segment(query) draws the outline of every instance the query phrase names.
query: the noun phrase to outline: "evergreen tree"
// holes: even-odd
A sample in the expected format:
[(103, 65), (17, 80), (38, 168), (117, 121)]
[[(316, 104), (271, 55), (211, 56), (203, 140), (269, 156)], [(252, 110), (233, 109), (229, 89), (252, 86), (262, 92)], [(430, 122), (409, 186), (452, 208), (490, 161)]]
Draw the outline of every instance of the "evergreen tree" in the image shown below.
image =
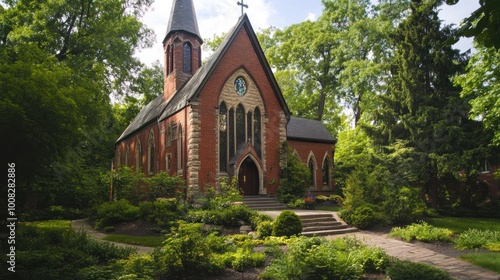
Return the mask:
[(388, 87), (386, 93), (380, 96), (381, 105), (375, 112), (372, 126), (365, 126), (378, 145), (388, 147), (403, 144), (413, 151), (412, 156), (419, 164), (419, 170), (410, 170), (417, 173), (413, 184), (421, 186), (429, 197), (431, 205), (437, 208), (440, 179), (446, 174), (458, 175), (459, 171), (466, 169), (465, 157), (478, 155), (472, 151), (482, 142), (476, 139), (480, 126), (467, 118), (469, 107), (466, 100), (460, 98), (460, 88), (454, 86), (449, 78), (463, 72), (465, 62), (457, 50), (452, 49), (447, 42), (454, 32), (449, 26), (441, 27), (437, 9), (442, 0), (412, 0), (409, 17), (401, 23), (393, 36), (395, 51), (395, 56), (391, 68), (391, 77), (387, 80)]

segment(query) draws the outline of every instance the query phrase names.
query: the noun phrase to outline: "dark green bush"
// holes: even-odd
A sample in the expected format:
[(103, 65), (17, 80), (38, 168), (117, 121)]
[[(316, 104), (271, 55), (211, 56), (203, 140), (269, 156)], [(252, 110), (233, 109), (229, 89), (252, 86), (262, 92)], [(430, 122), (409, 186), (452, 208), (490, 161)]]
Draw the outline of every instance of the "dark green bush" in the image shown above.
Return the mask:
[(274, 220), (272, 234), (275, 236), (285, 236), (289, 237), (295, 235), (299, 235), (302, 231), (302, 223), (299, 217), (293, 212), (289, 210), (284, 210), (277, 218), (275, 222)]
[(384, 208), (386, 213), (392, 222), (398, 224), (407, 224), (416, 221), (422, 217), (426, 209), (426, 205), (421, 198), (420, 189), (414, 188), (403, 187), (396, 190), (392, 189), (387, 191), (386, 199), (384, 203)]
[(391, 280), (444, 280), (453, 279), (445, 272), (429, 265), (409, 262), (410, 261), (396, 261), (390, 265), (386, 272)]
[(140, 212), (140, 208), (131, 204), (125, 199), (122, 199), (115, 202), (107, 202), (102, 204), (98, 206), (92, 218), (95, 222), (95, 228), (102, 228), (108, 226), (115, 225), (121, 222), (133, 221), (139, 218)]
[(247, 206), (243, 205), (232, 205), (228, 207), (220, 210), (197, 210), (191, 211), (187, 214), (186, 219), (189, 222), (198, 223), (202, 223), (234, 227), (238, 226), (240, 221), (250, 222), (250, 218), (252, 217), (253, 213)]
[[(110, 265), (113, 261), (129, 257), (136, 250), (130, 249), (120, 248), (110, 243), (97, 241), (89, 237), (84, 233), (77, 233), (70, 229), (50, 228), (39, 228), (35, 226), (27, 226), (19, 225), (17, 233), (17, 238), (21, 241), (16, 248), (16, 269), (15, 278), (9, 277), (3, 278), (0, 272), (0, 279), (37, 279), (46, 280), (59, 279), (63, 280), (68, 279), (81, 279), (79, 271), (89, 267), (93, 267), (98, 265), (103, 266)], [(82, 279), (99, 279), (95, 277)], [(102, 279), (113, 279), (104, 277)]]
[(179, 206), (177, 198), (160, 198), (152, 202), (143, 202), (139, 203), (140, 215), (141, 218), (147, 221), (155, 223), (161, 227), (167, 226), (170, 221), (177, 219), (184, 214), (182, 210)]

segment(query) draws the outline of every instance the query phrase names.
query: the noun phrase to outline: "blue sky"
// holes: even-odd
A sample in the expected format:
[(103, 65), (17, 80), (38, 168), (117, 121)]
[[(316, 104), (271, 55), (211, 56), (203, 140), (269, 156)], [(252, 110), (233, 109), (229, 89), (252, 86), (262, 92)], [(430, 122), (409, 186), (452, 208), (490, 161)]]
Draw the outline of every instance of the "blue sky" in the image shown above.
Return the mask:
[[(321, 0), (242, 0), (250, 7), (244, 10), (248, 15), (254, 29), (257, 31), (262, 28), (266, 28), (270, 26), (281, 28), (309, 19), (314, 20), (321, 14), (322, 10)], [(238, 18), (241, 14), (241, 7), (236, 4), (238, 0), (193, 0), (197, 15), (200, 32), (203, 38), (211, 38), (216, 34), (220, 34), (229, 30), (237, 22)], [(165, 34), (170, 14), (172, 4), (172, 0), (156, 0), (151, 10), (144, 16), (143, 21), (147, 26), (155, 31), (156, 35), (155, 45), (151, 48), (143, 51), (137, 55), (143, 62), (149, 65), (156, 60), (163, 61), (163, 53), (161, 43)], [(458, 4), (453, 6), (442, 5), (440, 15), (445, 24), (459, 24), (462, 19), (470, 15), (470, 13), (479, 7), (479, 0), (460, 0)], [(463, 39), (455, 46), (463, 51), (468, 50), (471, 46), (471, 40)]]

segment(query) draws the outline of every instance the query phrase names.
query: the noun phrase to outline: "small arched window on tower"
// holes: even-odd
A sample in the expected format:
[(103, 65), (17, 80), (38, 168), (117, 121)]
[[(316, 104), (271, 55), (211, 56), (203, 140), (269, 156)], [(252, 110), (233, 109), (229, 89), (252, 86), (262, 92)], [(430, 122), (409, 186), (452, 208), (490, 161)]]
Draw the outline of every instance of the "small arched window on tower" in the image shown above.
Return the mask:
[(165, 63), (166, 67), (165, 66), (166, 70), (166, 73), (165, 73), (167, 77), (170, 73), (171, 71), (170, 65), (171, 57), (170, 58), (171, 48), (169, 44), (167, 47), (166, 56), (165, 54), (166, 59)]
[(183, 71), (186, 73), (191, 73), (192, 71), (192, 48), (190, 44), (188, 43), (184, 43), (183, 50)]
[(174, 50), (173, 46), (170, 47), (169, 58), (170, 56), (169, 63), (169, 73), (172, 73), (173, 72), (174, 58)]

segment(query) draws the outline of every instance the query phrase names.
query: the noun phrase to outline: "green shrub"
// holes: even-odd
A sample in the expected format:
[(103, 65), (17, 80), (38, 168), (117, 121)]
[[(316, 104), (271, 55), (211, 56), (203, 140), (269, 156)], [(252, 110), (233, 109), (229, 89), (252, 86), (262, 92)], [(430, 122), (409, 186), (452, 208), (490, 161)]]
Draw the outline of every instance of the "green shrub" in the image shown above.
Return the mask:
[(451, 242), (453, 233), (451, 230), (444, 228), (437, 228), (425, 222), (421, 222), (412, 224), (404, 228), (396, 227), (392, 229), (389, 235), (391, 237), (397, 237), (409, 242), (413, 240), (416, 240), (424, 242), (442, 241), (447, 242)]
[(196, 210), (188, 212), (186, 219), (187, 221), (197, 223), (202, 223), (234, 227), (238, 226), (240, 221), (250, 222), (251, 217), (255, 214), (245, 205), (232, 205), (220, 210)]
[(497, 231), (485, 230), (470, 229), (460, 234), (454, 241), (455, 247), (460, 250), (483, 248), (495, 248), (495, 244), (500, 243), (500, 232)]
[(351, 211), (345, 209), (340, 212), (341, 218), (345, 220), (349, 224), (354, 226), (360, 229), (365, 229), (377, 224), (385, 223), (382, 211), (374, 205), (368, 204), (364, 204)]
[(317, 196), (316, 197), (316, 202), (320, 203), (325, 202), (329, 200), (329, 197), (328, 197), (324, 195), (319, 195)]
[(384, 203), (384, 208), (386, 213), (389, 217), (392, 223), (401, 224), (405, 224), (413, 222), (417, 220), (422, 217), (425, 212), (426, 207), (420, 195), (420, 189), (414, 188), (403, 187), (395, 190), (387, 190), (386, 199)]
[(120, 265), (123, 269), (122, 276), (118, 279), (134, 279), (151, 280), (155, 279), (155, 274), (158, 269), (158, 265), (151, 254), (136, 254), (131, 256), (127, 259), (118, 261), (118, 265)]
[(260, 238), (265, 238), (269, 236), (272, 236), (273, 228), (273, 222), (271, 221), (262, 221), (257, 227), (257, 233)]
[(364, 274), (369, 273), (378, 273), (383, 272), (389, 263), (389, 258), (381, 249), (375, 248), (369, 248), (363, 245), (357, 240), (351, 238), (337, 239), (329, 241), (325, 239), (315, 237), (311, 238), (301, 237), (295, 237), (290, 239), (287, 253), (278, 255), (260, 276), (264, 279), (356, 279), (361, 279)]
[(293, 235), (299, 235), (302, 231), (302, 223), (299, 217), (293, 212), (289, 210), (285, 210), (281, 212), (281, 213), (273, 223), (273, 227), (272, 234), (275, 236), (285, 236), (289, 237)]
[(253, 212), (253, 213), (250, 219), (250, 222), (253, 229), (256, 230), (259, 224), (264, 221), (273, 221), (273, 220), (270, 215), (265, 214), (261, 214), (257, 212)]
[(331, 195), (329, 198), (330, 201), (334, 201), (338, 206), (343, 206), (344, 202), (344, 198), (338, 195)]
[(297, 209), (297, 208), (301, 209), (305, 208), (305, 202), (303, 198), (297, 198), (296, 200), (292, 201), (287, 204), (288, 207)]
[(391, 280), (442, 280), (453, 279), (445, 272), (429, 265), (409, 262), (410, 261), (396, 261), (388, 268), (386, 272)]
[(178, 218), (183, 215), (182, 210), (179, 209), (178, 204), (178, 200), (175, 198), (160, 198), (152, 202), (143, 202), (139, 203), (140, 217), (148, 221), (156, 224), (161, 227), (167, 226), (170, 221)]
[(245, 247), (237, 248), (236, 252), (228, 252), (221, 256), (223, 264), (227, 267), (231, 267), (240, 272), (243, 272), (246, 268), (255, 267), (261, 267), (264, 263), (266, 259), (266, 254), (259, 252), (253, 252), (251, 248)]
[(95, 222), (95, 228), (101, 228), (117, 224), (121, 222), (133, 221), (139, 218), (140, 212), (140, 208), (131, 204), (125, 199), (122, 199), (115, 202), (106, 202), (98, 206), (92, 218)]
[(191, 224), (179, 221), (178, 227), (172, 228), (172, 233), (166, 235), (165, 245), (161, 250), (155, 251), (154, 255), (155, 261), (159, 266), (158, 270), (160, 278), (173, 279), (197, 279), (201, 276), (213, 275), (219, 273), (223, 268), (223, 263), (214, 257), (214, 253), (219, 249), (224, 246), (224, 240), (215, 236), (215, 232), (205, 237), (202, 233), (202, 224)]

